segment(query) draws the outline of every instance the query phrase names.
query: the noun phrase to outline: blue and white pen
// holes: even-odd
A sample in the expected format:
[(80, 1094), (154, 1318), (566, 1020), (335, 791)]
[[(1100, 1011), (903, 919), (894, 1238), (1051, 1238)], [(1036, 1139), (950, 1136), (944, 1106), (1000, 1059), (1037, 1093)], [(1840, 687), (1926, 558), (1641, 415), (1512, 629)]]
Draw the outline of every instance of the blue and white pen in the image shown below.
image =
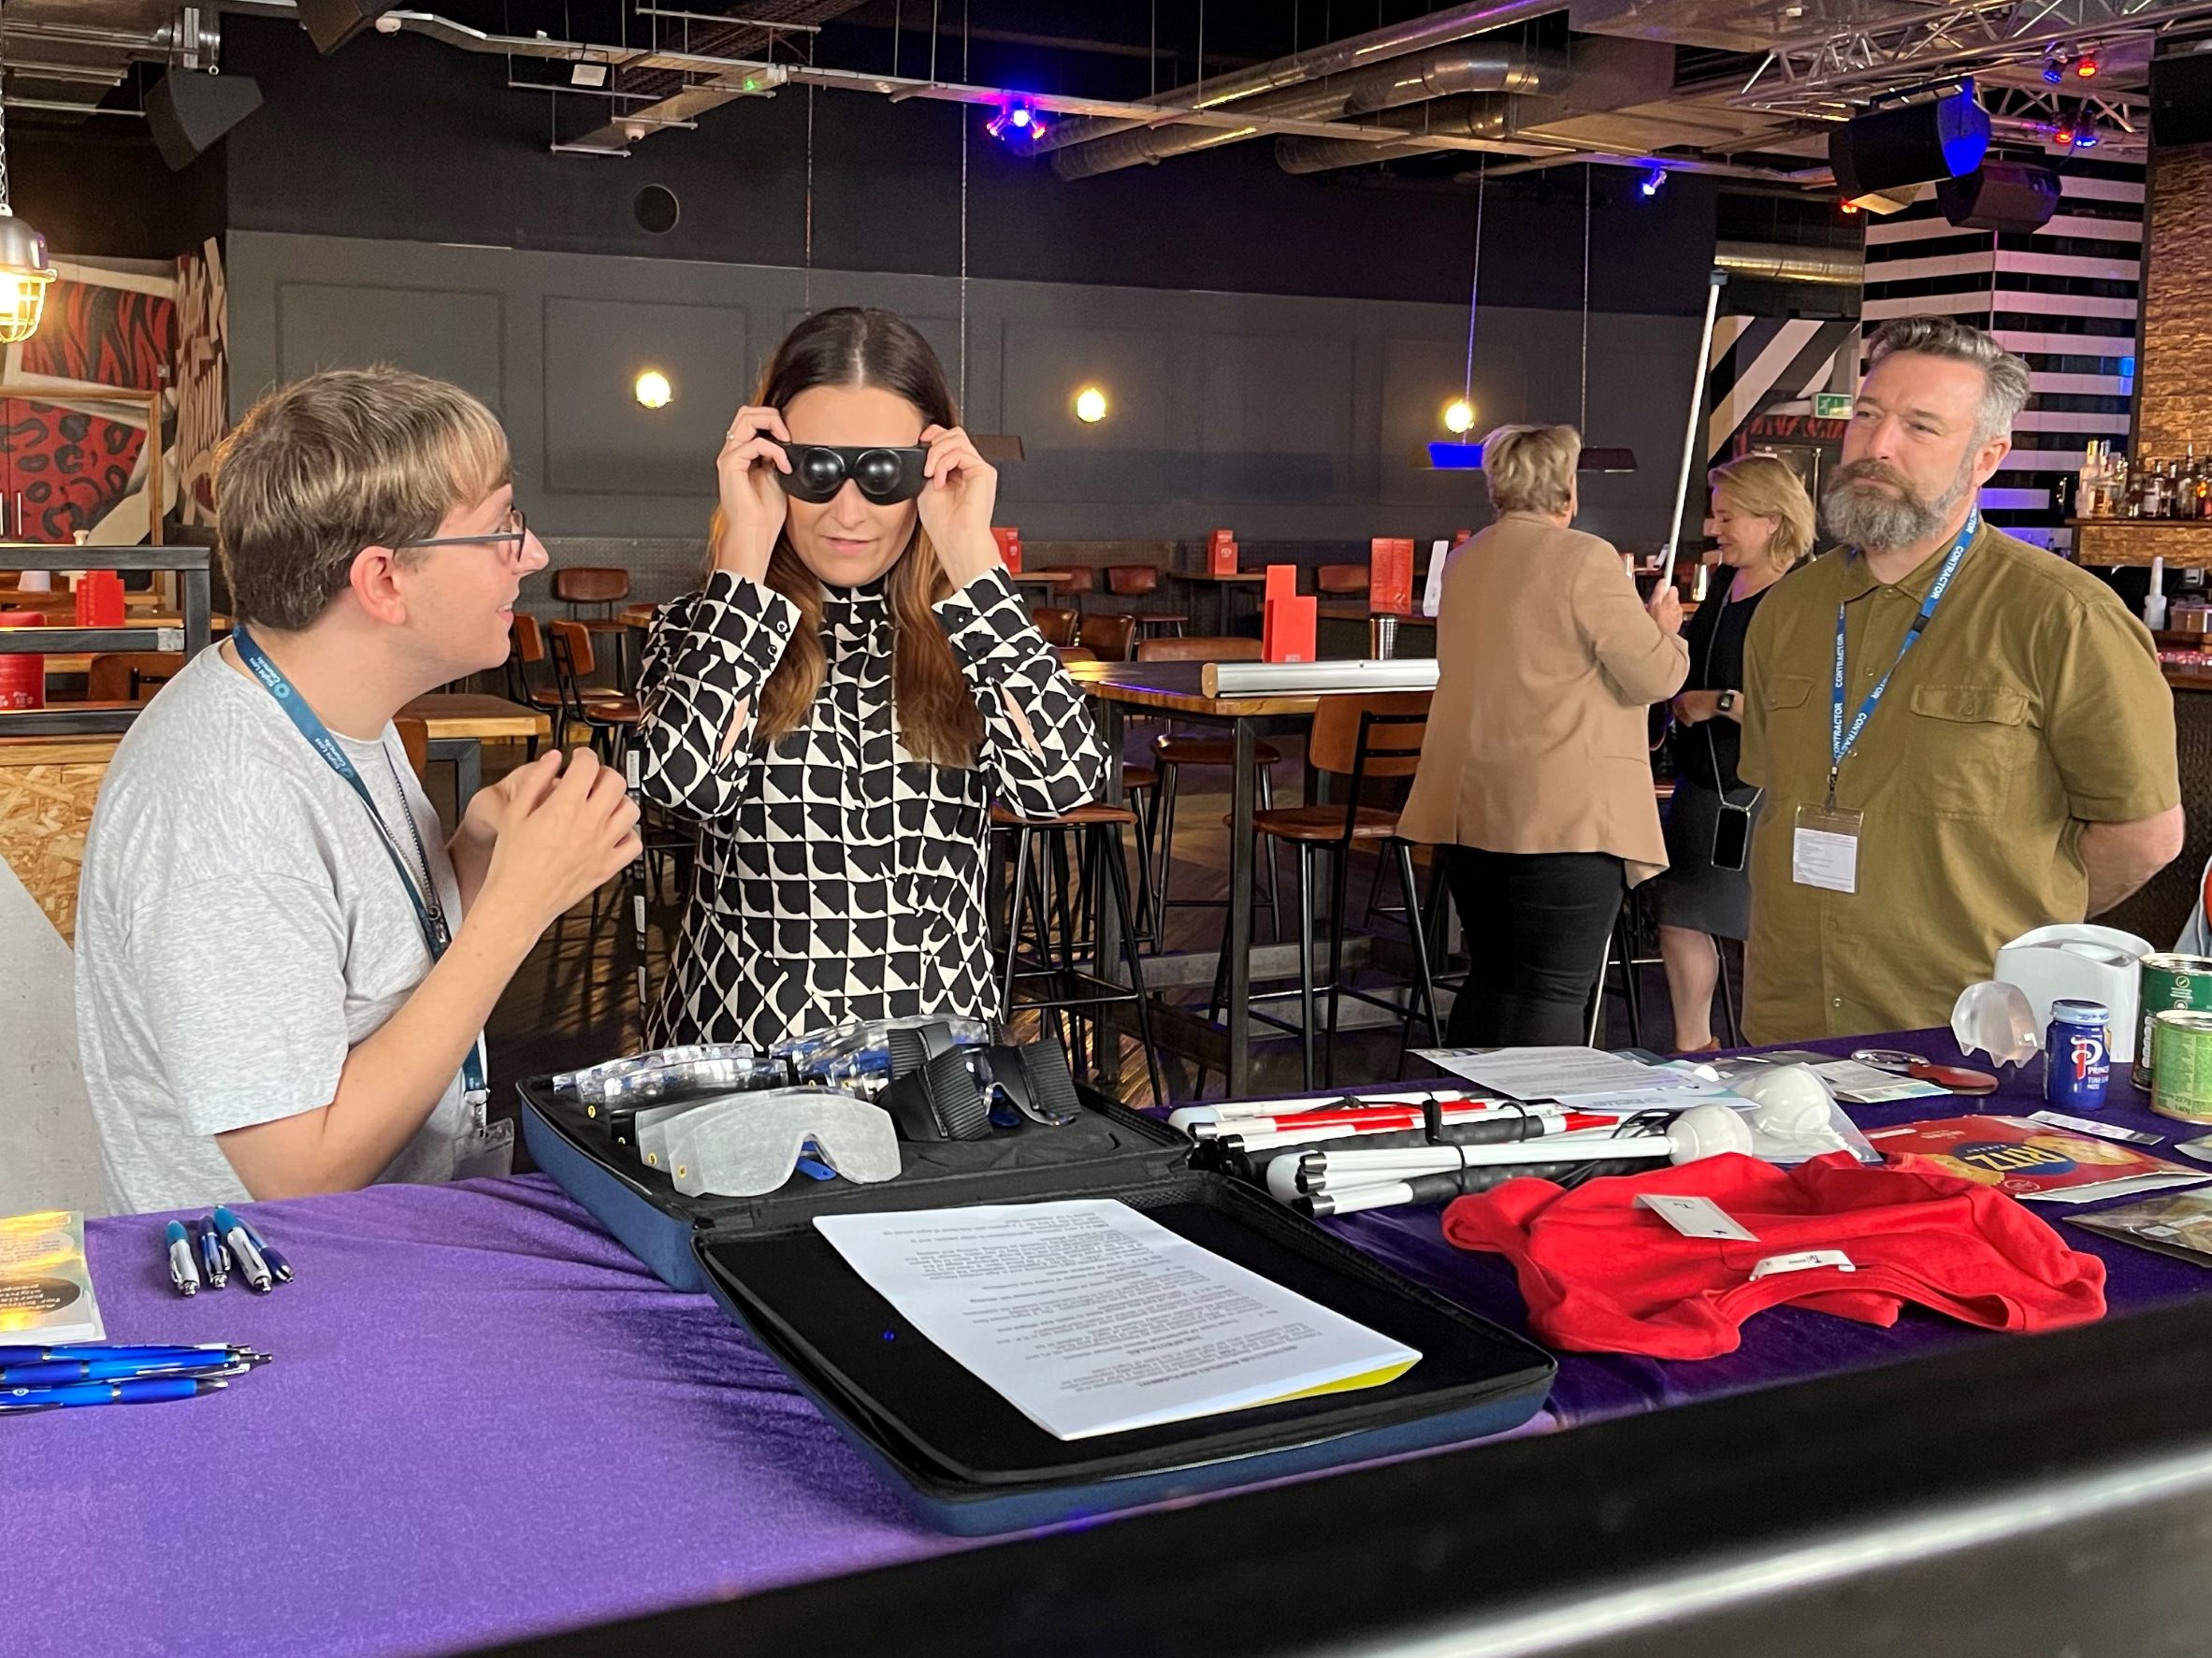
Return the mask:
[(218, 1206), (214, 1212), (214, 1222), (220, 1235), (231, 1253), (237, 1268), (256, 1293), (267, 1293), (273, 1289), (274, 1279), (270, 1270), (235, 1214), (225, 1206)]
[(144, 1362), (191, 1362), (204, 1358), (250, 1357), (253, 1350), (238, 1344), (122, 1344), (90, 1343), (50, 1346), (0, 1345), (0, 1365), (50, 1361), (94, 1361), (133, 1360)]
[(265, 1262), (279, 1282), (291, 1282), (295, 1273), (287, 1259), (273, 1247), (267, 1244), (262, 1234), (251, 1223), (246, 1223), (245, 1230)]
[(204, 1218), (186, 1222), (199, 1246), (204, 1274), (211, 1289), (222, 1290), (226, 1286), (227, 1263), (220, 1240), (216, 1237), (211, 1220)]
[(177, 1290), (186, 1296), (195, 1295), (201, 1286), (190, 1239), (182, 1224), (172, 1219), (166, 1227), (165, 1233), (170, 1276)]
[(103, 1382), (178, 1376), (230, 1376), (246, 1374), (262, 1356), (210, 1352), (195, 1358), (151, 1361), (127, 1359), (37, 1361), (0, 1365), (0, 1387), (44, 1387), (89, 1381)]

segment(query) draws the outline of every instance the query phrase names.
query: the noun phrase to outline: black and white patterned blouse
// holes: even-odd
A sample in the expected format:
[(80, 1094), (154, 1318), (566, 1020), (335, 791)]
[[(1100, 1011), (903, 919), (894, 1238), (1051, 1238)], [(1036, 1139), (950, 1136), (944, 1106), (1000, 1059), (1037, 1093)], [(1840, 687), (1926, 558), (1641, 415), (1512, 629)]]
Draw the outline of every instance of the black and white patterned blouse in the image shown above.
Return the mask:
[[(999, 1011), (985, 915), (988, 812), (994, 796), (1026, 815), (1050, 816), (1095, 798), (1104, 760), (1087, 707), (1001, 569), (992, 569), (933, 607), (983, 715), (985, 732), (974, 769), (943, 768), (916, 759), (898, 738), (892, 712), (892, 621), (883, 584), (824, 591), (825, 684), (802, 725), (764, 749), (751, 736), (759, 696), (801, 616), (796, 604), (770, 588), (729, 572), (714, 572), (703, 590), (663, 606), (641, 657), (641, 794), (702, 825), (699, 869), (665, 983), (646, 1018), (647, 1044), (745, 1040), (759, 1045), (840, 1020), (941, 1013), (993, 1017)], [(745, 726), (728, 736), (742, 703)]]

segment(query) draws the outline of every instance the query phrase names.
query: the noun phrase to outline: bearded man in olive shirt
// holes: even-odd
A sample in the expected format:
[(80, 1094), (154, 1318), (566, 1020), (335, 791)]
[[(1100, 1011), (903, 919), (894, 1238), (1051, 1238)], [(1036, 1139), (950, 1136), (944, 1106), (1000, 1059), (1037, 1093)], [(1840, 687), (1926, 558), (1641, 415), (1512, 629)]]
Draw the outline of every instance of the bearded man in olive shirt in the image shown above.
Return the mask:
[(1962, 987), (1990, 974), (1998, 946), (2038, 925), (2082, 920), (2119, 903), (2179, 852), (2183, 837), (2172, 701), (2147, 630), (2093, 575), (1980, 523), (1975, 497), (2010, 449), (2010, 425), (2029, 394), (2028, 366), (1982, 331), (1945, 316), (1892, 321), (1875, 337), (1837, 470), (1822, 497), (1827, 527), (1843, 545), (1786, 579), (1766, 597), (1746, 638), (1742, 776), (1768, 791), (1753, 848), (1744, 1033), (1760, 1043), (1943, 1026)]

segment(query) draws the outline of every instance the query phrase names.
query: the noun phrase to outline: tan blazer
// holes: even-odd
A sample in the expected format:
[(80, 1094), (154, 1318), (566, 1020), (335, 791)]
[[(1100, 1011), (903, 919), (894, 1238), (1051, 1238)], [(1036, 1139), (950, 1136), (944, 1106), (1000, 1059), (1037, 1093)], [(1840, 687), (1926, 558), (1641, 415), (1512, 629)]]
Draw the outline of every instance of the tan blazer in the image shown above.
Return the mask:
[(1649, 616), (1613, 546), (1597, 537), (1513, 512), (1449, 555), (1436, 632), (1439, 677), (1415, 780), (1399, 828), (1409, 840), (1511, 853), (1605, 852), (1624, 858), (1631, 886), (1667, 867), (1646, 734), (1646, 705), (1673, 696), (1687, 676), (1687, 646)]

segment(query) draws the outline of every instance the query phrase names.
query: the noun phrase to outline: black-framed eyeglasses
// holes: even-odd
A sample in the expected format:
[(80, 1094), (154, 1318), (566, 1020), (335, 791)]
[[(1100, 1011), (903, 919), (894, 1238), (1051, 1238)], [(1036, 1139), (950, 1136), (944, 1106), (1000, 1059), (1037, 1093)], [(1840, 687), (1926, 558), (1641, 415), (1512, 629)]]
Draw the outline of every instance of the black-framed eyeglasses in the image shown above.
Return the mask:
[(505, 527), (499, 530), (466, 535), (409, 540), (394, 543), (395, 550), (426, 548), (465, 544), (504, 544), (506, 556), (511, 562), (521, 555), (528, 535), (527, 519), (523, 509), (513, 505), (506, 515)]

